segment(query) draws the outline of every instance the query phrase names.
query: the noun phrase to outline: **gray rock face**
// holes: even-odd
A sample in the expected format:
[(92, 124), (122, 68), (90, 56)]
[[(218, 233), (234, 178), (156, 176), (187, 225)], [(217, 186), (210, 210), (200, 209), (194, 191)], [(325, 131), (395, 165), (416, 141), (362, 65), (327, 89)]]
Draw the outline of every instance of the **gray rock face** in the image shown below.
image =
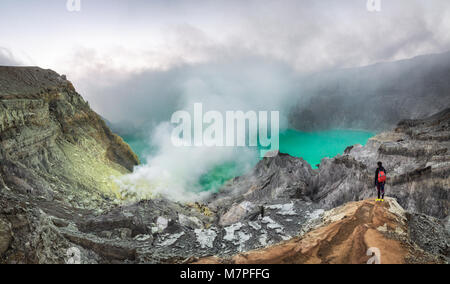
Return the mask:
[[(107, 214), (89, 219), (76, 225), (77, 230), (63, 233), (73, 242), (84, 247), (93, 247), (94, 251), (108, 259), (149, 263), (172, 262), (179, 262), (193, 256), (230, 255), (240, 252), (262, 247), (288, 239), (299, 234), (303, 223), (318, 217), (323, 210), (315, 210), (313, 205), (297, 200), (273, 200), (271, 204), (264, 205), (264, 215), (258, 214), (252, 215), (250, 211), (244, 211), (241, 217), (227, 224), (221, 224), (221, 219), (216, 216), (205, 216), (193, 207), (173, 203), (167, 200), (147, 200), (136, 204), (118, 208)], [(104, 255), (103, 248), (98, 245), (110, 243), (121, 246), (121, 252), (114, 255)], [(114, 237), (114, 231), (118, 228), (127, 229), (129, 233), (125, 237)], [(254, 205), (248, 202), (249, 207)]]
[(394, 131), (382, 133), (369, 140), (366, 146), (356, 145), (347, 148), (344, 154), (331, 159), (323, 159), (317, 172), (313, 173), (311, 185), (306, 191), (311, 201), (319, 203), (324, 209), (330, 209), (350, 201), (354, 201), (376, 196), (376, 190), (374, 184), (374, 173), (377, 166), (377, 161), (382, 161), (388, 173), (388, 179), (386, 189), (386, 195), (396, 198), (402, 207), (412, 212), (423, 213), (439, 218), (444, 218), (449, 215), (450, 161), (449, 149), (450, 117), (450, 109), (444, 111), (429, 118), (421, 120), (408, 120), (400, 122)]
[(439, 218), (444, 218), (449, 215), (450, 163), (450, 141), (449, 137), (450, 131), (450, 108), (429, 118), (420, 120), (409, 120), (400, 122), (397, 128), (392, 132), (383, 133), (370, 140), (365, 147), (358, 146), (350, 151), (349, 156), (368, 167), (368, 176), (372, 181), (367, 188), (361, 190), (360, 197), (373, 195), (373, 173), (376, 166), (376, 161), (381, 161), (388, 172), (389, 178), (387, 184), (387, 195), (396, 198), (401, 206), (410, 211), (427, 214)]
[(0, 263), (64, 263), (65, 252), (70, 246), (69, 242), (64, 238), (57, 228), (51, 221), (51, 216), (39, 209), (39, 207), (44, 208), (44, 204), (34, 204), (25, 201), (24, 196), (15, 196), (8, 194), (0, 194), (0, 207), (1, 225), (0, 242), (2, 246), (2, 254), (0, 254)]
[(5, 221), (7, 220), (0, 219), (0, 257), (7, 251), (11, 242), (12, 238), (12, 234), (9, 222)]
[(114, 195), (111, 191), (110, 177), (129, 172), (139, 163), (137, 157), (125, 143), (108, 129), (103, 121), (89, 106), (75, 90), (71, 83), (54, 71), (33, 67), (0, 67), (0, 186), (24, 194), (67, 202), (74, 206), (83, 207), (100, 208), (109, 206), (105, 198), (115, 199)]
[[(5, 254), (2, 261), (8, 263), (64, 263), (68, 261), (67, 251), (72, 248), (81, 251), (81, 263), (170, 263), (188, 261), (193, 258), (213, 255), (226, 256), (278, 243), (303, 233), (311, 223), (320, 216), (323, 211), (313, 204), (300, 199), (284, 198), (267, 199), (260, 200), (254, 197), (242, 204), (248, 207), (238, 219), (227, 224), (221, 224), (221, 215), (215, 213), (206, 215), (198, 206), (178, 204), (164, 199), (150, 200), (124, 206), (119, 206), (99, 216), (95, 211), (77, 209), (59, 202), (48, 202), (44, 199), (33, 199), (26, 196), (6, 191), (0, 194), (0, 216), (6, 215), (10, 223), (15, 237)], [(262, 206), (263, 212), (250, 210)], [(233, 209), (224, 207), (226, 212)]]
[[(233, 216), (232, 222), (244, 215), (244, 202), (252, 202), (258, 206), (269, 200), (284, 199), (298, 199), (316, 204), (325, 209), (331, 209), (347, 202), (360, 200), (376, 196), (374, 177), (377, 162), (381, 160), (388, 173), (386, 195), (396, 198), (402, 207), (412, 212), (423, 213), (439, 218), (444, 218), (449, 215), (450, 161), (450, 138), (450, 108), (426, 119), (401, 121), (394, 131), (382, 133), (369, 140), (366, 146), (356, 145), (348, 148), (344, 154), (331, 159), (326, 158), (322, 160), (318, 170), (313, 170), (305, 161), (281, 154), (273, 158), (265, 159), (258, 164), (252, 173), (238, 178), (227, 184), (209, 205), (217, 210), (224, 220), (228, 215)], [(231, 210), (229, 215), (224, 208)]]
[(298, 105), (293, 108), (290, 117), (291, 125), (295, 128), (309, 131), (314, 130), (339, 128), (348, 129), (368, 129), (383, 131), (394, 126), (402, 119), (421, 118), (426, 117), (450, 107), (450, 84), (448, 79), (450, 72), (450, 52), (441, 54), (420, 56), (412, 59), (378, 64), (372, 66), (324, 72), (308, 76), (301, 81), (300, 85)]
[(440, 255), (445, 256), (448, 262), (450, 259), (450, 234), (446, 231), (445, 226), (442, 221), (427, 215), (423, 214), (411, 214), (409, 217), (409, 221), (410, 235), (412, 240), (423, 249), (428, 252), (434, 255)]
[(314, 172), (309, 164), (302, 159), (298, 159), (285, 154), (279, 153), (276, 157), (265, 158), (257, 164), (253, 171), (246, 175), (236, 178), (224, 186), (219, 193), (211, 200), (207, 201), (209, 207), (222, 216), (220, 222), (223, 225), (230, 224), (239, 220), (253, 216), (257, 216), (263, 208), (263, 205), (277, 201), (287, 203), (291, 200), (301, 200), (306, 202), (311, 201), (307, 195), (307, 190), (311, 183)]

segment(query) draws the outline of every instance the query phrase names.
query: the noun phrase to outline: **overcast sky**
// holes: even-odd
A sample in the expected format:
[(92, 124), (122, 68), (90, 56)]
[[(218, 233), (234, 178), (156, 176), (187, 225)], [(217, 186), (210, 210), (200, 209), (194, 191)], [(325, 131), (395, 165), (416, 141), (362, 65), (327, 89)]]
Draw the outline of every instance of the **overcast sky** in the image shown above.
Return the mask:
[[(313, 72), (334, 68), (361, 66), (378, 62), (408, 58), (423, 54), (444, 52), (450, 50), (450, 0), (381, 0), (381, 12), (368, 12), (366, 6), (366, 0), (198, 0), (81, 0), (81, 12), (69, 12), (66, 8), (66, 0), (0, 0), (0, 65), (38, 65), (67, 75), (96, 110), (108, 117), (114, 118), (114, 110), (106, 107), (112, 96), (105, 95), (104, 90), (117, 89), (117, 82), (121, 82), (122, 92), (128, 88), (129, 78), (137, 74), (169, 74), (165, 78), (169, 86), (173, 74), (182, 66), (185, 75), (193, 70), (186, 67), (201, 64), (220, 64), (215, 70), (230, 70), (224, 66), (228, 62), (233, 62), (234, 72), (240, 72), (238, 63), (244, 61), (275, 62), (284, 75), (289, 68), (298, 73)], [(147, 85), (137, 92), (151, 93)]]

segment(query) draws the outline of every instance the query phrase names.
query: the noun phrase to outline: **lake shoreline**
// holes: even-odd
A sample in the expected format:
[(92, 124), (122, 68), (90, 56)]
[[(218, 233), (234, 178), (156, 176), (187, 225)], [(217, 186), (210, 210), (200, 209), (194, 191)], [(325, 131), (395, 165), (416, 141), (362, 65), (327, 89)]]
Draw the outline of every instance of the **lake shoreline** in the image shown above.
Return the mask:
[[(280, 144), (279, 151), (294, 157), (302, 158), (308, 162), (314, 170), (317, 166), (323, 158), (332, 158), (343, 153), (347, 147), (358, 144), (365, 145), (369, 139), (375, 136), (377, 133), (365, 130), (343, 129), (336, 129), (310, 132), (293, 129), (284, 129), (280, 134)], [(217, 190), (230, 179), (246, 174), (245, 168), (225, 160), (223, 164), (219, 164), (213, 167), (199, 178), (198, 187), (203, 191), (212, 191)], [(156, 148), (151, 146), (150, 143), (142, 140), (140, 134), (123, 136), (124, 141), (127, 142), (139, 157), (145, 163), (148, 157), (153, 153), (158, 152)], [(262, 158), (255, 156), (255, 160), (248, 163), (256, 165)], [(258, 147), (251, 147), (257, 150), (262, 150)]]

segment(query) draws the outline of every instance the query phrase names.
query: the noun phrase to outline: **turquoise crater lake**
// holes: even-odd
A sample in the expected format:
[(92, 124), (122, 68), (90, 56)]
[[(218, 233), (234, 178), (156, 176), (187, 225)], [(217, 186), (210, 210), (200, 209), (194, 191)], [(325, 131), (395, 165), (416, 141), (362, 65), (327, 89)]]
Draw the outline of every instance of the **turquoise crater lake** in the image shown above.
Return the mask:
[[(332, 130), (312, 132), (305, 132), (289, 129), (280, 134), (280, 152), (289, 154), (295, 157), (301, 157), (311, 164), (315, 169), (322, 159), (326, 157), (330, 158), (343, 153), (347, 146), (358, 144), (365, 145), (369, 138), (373, 137), (375, 134), (371, 132), (352, 130)], [(216, 190), (228, 180), (237, 176), (244, 174), (238, 165), (228, 162), (214, 168), (200, 178), (199, 185), (203, 191)], [(124, 140), (128, 143), (136, 154), (140, 157), (141, 161), (145, 163), (145, 158), (153, 152), (145, 141), (137, 136), (123, 136)], [(259, 160), (254, 160), (255, 165)]]
[(343, 153), (345, 149), (349, 146), (357, 144), (365, 145), (369, 138), (373, 137), (375, 134), (371, 132), (350, 130), (332, 130), (313, 132), (303, 132), (290, 129), (280, 134), (280, 152), (289, 154), (296, 157), (301, 157), (310, 163), (314, 169), (320, 163), (321, 159), (327, 157), (331, 158)]

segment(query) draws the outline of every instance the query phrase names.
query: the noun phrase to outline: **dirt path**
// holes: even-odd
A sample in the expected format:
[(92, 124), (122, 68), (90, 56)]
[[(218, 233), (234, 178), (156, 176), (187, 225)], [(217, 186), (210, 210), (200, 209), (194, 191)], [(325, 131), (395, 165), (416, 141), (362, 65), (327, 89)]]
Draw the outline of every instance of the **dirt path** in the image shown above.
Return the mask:
[(397, 264), (410, 262), (415, 256), (423, 259), (423, 252), (417, 249), (407, 242), (407, 225), (403, 216), (397, 211), (393, 200), (388, 200), (382, 204), (373, 200), (366, 200), (359, 202), (354, 202), (332, 210), (327, 215), (322, 226), (308, 233), (301, 238), (296, 238), (268, 248), (237, 255), (229, 259), (221, 259), (213, 257), (201, 259), (196, 263), (224, 263), (247, 264), (356, 264), (364, 264), (373, 256), (367, 256), (367, 249), (372, 248), (378, 248), (380, 252), (380, 261), (384, 264)]

